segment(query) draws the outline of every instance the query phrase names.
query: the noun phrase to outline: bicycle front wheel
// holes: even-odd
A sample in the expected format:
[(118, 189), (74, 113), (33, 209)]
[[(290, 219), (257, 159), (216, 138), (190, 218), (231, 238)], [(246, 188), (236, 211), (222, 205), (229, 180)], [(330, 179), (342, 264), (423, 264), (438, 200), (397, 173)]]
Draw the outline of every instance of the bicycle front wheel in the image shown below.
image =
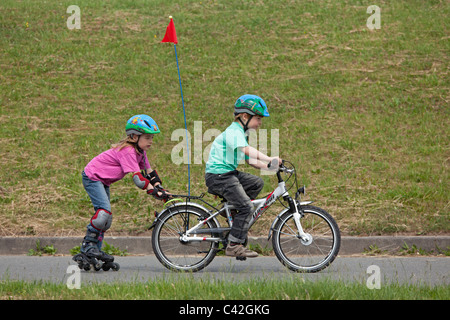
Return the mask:
[(307, 240), (300, 238), (297, 227), (294, 220), (293, 213), (287, 212), (281, 216), (274, 228), (272, 243), (274, 251), (280, 262), (292, 271), (309, 273), (321, 271), (332, 263), (339, 251), (340, 247), (340, 232), (337, 224), (333, 218), (324, 210), (314, 206), (307, 205), (302, 207), (304, 216), (300, 220), (303, 230), (308, 236)]
[[(187, 230), (202, 221), (208, 213), (194, 207), (188, 206), (181, 206), (173, 208), (162, 214), (154, 228), (152, 235), (152, 244), (154, 253), (158, 260), (167, 268), (174, 271), (189, 271), (193, 272), (201, 270), (209, 264), (215, 257), (218, 247), (218, 242), (204, 241), (187, 242), (183, 241), (181, 237), (185, 234)], [(217, 228), (215, 221), (211, 219), (202, 226), (206, 234), (208, 229)]]

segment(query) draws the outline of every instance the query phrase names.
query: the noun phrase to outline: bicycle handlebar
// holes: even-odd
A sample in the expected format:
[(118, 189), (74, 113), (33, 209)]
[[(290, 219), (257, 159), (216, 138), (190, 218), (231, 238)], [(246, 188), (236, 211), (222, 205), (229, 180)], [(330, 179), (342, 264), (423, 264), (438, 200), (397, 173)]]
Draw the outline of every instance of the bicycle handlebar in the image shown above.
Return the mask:
[(267, 166), (268, 169), (272, 168), (276, 167), (275, 168), (279, 166), (278, 161), (277, 159), (274, 159), (268, 163)]
[(267, 164), (267, 168), (269, 169), (274, 168), (278, 168), (277, 171), (280, 172), (292, 173), (296, 170), (293, 168), (290, 169), (284, 166), (285, 161), (283, 159), (281, 164), (279, 164), (277, 159), (275, 159), (273, 160)]

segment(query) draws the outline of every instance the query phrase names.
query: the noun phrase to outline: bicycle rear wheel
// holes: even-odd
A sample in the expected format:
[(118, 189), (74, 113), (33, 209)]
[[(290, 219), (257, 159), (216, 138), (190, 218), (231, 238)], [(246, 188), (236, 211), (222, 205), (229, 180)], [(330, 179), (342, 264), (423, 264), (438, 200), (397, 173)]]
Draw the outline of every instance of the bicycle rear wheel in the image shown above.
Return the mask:
[(281, 263), (291, 270), (297, 272), (306, 272), (311, 273), (320, 271), (329, 266), (336, 257), (340, 248), (340, 232), (337, 224), (333, 218), (324, 210), (314, 206), (307, 205), (302, 207), (304, 215), (300, 220), (304, 232), (312, 237), (307, 241), (303, 240), (299, 237), (297, 228), (293, 217), (293, 213), (287, 212), (281, 216), (274, 228), (272, 243), (275, 254)]
[[(193, 227), (205, 218), (209, 214), (197, 208), (189, 206), (180, 206), (170, 209), (162, 214), (154, 228), (152, 235), (152, 244), (155, 255), (160, 262), (167, 268), (174, 271), (189, 271), (193, 272), (201, 270), (209, 264), (214, 258), (218, 249), (218, 242), (204, 241), (188, 242), (182, 241), (181, 237), (185, 234), (188, 229)], [(215, 221), (211, 219), (202, 226), (202, 230), (213, 228), (217, 228)], [(208, 234), (207, 230), (204, 233)]]

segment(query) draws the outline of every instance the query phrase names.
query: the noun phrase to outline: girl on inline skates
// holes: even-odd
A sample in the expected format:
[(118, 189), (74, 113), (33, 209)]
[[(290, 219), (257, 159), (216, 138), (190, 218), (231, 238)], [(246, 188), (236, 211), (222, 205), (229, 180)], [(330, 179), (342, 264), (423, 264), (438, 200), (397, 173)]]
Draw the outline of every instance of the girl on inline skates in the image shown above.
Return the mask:
[[(132, 173), (132, 179), (136, 186), (159, 200), (165, 200), (171, 196), (162, 186), (161, 181), (156, 171), (152, 170), (147, 157), (147, 153), (153, 142), (153, 136), (160, 132), (157, 124), (152, 118), (146, 115), (137, 115), (130, 118), (126, 124), (125, 130), (127, 137), (111, 148), (95, 157), (89, 162), (82, 173), (82, 179), (83, 185), (92, 202), (95, 213), (88, 224), (86, 235), (83, 240), (79, 254), (75, 255), (73, 259), (82, 269), (89, 270), (92, 264), (97, 271), (101, 268), (105, 270), (113, 269), (118, 271), (119, 265), (113, 262), (114, 257), (101, 251), (104, 234), (111, 226), (112, 218), (110, 199), (110, 185), (115, 182), (125, 177), (128, 173)], [(98, 260), (103, 261), (103, 266)]]

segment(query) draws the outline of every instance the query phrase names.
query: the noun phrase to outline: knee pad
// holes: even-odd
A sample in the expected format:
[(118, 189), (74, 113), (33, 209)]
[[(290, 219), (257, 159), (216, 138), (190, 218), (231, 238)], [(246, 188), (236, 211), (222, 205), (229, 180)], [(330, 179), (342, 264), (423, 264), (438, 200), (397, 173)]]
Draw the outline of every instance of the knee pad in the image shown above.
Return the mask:
[(98, 209), (95, 214), (91, 219), (91, 225), (96, 229), (100, 231), (106, 231), (111, 227), (112, 221), (112, 213), (104, 209)]

